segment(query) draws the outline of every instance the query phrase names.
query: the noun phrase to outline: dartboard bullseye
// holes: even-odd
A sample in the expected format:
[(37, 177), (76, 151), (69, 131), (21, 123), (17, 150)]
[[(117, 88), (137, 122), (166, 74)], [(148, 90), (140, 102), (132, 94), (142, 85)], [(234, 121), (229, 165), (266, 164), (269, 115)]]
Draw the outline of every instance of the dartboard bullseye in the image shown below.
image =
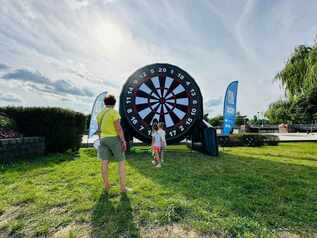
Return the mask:
[(176, 66), (168, 64), (154, 64), (143, 67), (129, 77), (122, 90), (120, 97), (120, 112), (123, 122), (125, 128), (130, 135), (135, 137), (147, 143), (151, 138), (151, 131), (153, 122), (165, 122), (166, 138), (169, 143), (177, 142), (185, 138), (195, 124), (197, 120), (202, 118), (202, 97), (199, 88), (194, 80), (188, 73)]

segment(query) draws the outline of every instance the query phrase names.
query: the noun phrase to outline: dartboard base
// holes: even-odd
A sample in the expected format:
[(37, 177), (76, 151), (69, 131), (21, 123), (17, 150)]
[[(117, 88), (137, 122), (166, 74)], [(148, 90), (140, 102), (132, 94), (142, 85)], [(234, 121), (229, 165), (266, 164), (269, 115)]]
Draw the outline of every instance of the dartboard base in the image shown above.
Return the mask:
[(190, 143), (187, 144), (187, 146), (194, 150), (196, 150), (209, 155), (212, 156), (218, 156), (219, 154), (216, 129), (209, 124), (209, 123), (204, 120), (201, 120), (196, 126), (194, 131), (196, 132), (192, 134), (191, 138)]

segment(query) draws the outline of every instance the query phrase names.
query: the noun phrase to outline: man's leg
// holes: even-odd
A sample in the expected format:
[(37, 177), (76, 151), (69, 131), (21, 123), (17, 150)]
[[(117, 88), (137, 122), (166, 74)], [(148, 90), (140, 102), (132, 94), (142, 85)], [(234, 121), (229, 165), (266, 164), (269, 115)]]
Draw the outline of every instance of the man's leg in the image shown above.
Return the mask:
[(120, 191), (122, 192), (126, 192), (126, 179), (125, 164), (125, 160), (121, 160), (120, 162), (119, 160), (119, 168), (120, 184)]
[(104, 188), (107, 192), (110, 188), (109, 178), (108, 167), (109, 161), (107, 160), (102, 160), (101, 163), (101, 170), (104, 186)]
[(119, 168), (120, 186), (120, 191), (122, 192), (126, 192), (126, 182), (125, 163), (125, 155), (123, 151), (122, 150), (122, 146), (120, 140), (117, 138), (113, 138), (111, 142), (110, 141), (111, 145), (110, 147), (112, 151), (112, 153), (115, 159), (119, 161)]
[(103, 180), (104, 189), (107, 191), (110, 189), (109, 176), (108, 169), (108, 165), (111, 158), (111, 153), (107, 145), (106, 144), (106, 139), (104, 138), (103, 137), (100, 141), (100, 145), (98, 151), (98, 156), (101, 160), (101, 173)]
[(109, 168), (108, 170), (109, 161), (107, 160), (102, 160), (101, 163), (101, 174), (103, 181), (103, 185), (106, 191), (108, 191), (110, 189), (109, 176)]

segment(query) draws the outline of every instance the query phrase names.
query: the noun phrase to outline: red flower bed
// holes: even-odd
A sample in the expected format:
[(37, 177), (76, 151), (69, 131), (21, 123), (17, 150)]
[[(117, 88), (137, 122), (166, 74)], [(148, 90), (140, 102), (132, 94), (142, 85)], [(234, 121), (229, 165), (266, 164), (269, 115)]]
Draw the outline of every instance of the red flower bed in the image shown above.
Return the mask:
[(0, 128), (0, 139), (4, 139), (15, 138), (21, 137), (19, 136), (21, 135), (12, 129)]

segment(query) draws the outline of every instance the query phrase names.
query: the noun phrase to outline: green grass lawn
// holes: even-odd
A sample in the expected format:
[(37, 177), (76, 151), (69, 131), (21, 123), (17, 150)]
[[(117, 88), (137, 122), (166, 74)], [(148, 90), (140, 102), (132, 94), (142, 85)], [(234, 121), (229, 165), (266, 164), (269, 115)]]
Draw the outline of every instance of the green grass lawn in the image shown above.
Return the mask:
[(166, 156), (166, 163), (160, 170), (151, 165), (150, 155), (145, 147), (139, 147), (127, 156), (127, 185), (132, 189), (127, 196), (120, 196), (118, 184), (118, 163), (110, 164), (112, 189), (109, 194), (103, 193), (100, 172), (100, 164), (93, 149), (81, 149), (79, 155), (51, 155), (34, 159), (29, 162), (21, 161), (11, 165), (3, 165), (0, 170), (0, 237), (91, 237), (244, 237), (265, 237), (288, 236), (317, 237), (317, 143), (289, 143), (274, 147), (250, 148), (227, 148), (216, 158), (192, 152), (183, 146), (170, 146)]

